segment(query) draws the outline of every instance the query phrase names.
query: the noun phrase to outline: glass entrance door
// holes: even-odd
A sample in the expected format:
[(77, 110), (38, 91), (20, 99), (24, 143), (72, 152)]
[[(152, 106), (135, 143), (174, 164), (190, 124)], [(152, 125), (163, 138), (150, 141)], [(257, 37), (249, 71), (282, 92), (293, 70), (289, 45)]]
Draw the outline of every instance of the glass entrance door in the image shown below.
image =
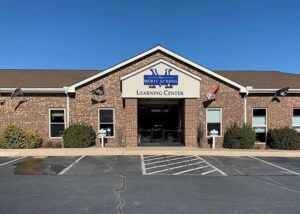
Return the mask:
[(162, 144), (175, 143), (181, 143), (182, 135), (182, 114), (180, 104), (138, 104), (138, 142), (141, 144), (153, 143), (159, 144), (164, 143)]

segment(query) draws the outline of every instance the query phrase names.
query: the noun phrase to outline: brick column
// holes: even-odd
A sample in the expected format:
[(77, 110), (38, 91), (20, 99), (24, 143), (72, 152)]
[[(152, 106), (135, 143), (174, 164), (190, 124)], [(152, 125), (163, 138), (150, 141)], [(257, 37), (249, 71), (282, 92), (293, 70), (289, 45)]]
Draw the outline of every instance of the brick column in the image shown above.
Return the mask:
[(138, 114), (137, 109), (137, 99), (125, 99), (125, 139), (125, 143), (129, 146), (137, 146), (137, 118)]
[(195, 99), (185, 99), (184, 104), (184, 140), (185, 146), (192, 147), (198, 147), (197, 138), (197, 128), (198, 120), (197, 122), (198, 115), (197, 100)]

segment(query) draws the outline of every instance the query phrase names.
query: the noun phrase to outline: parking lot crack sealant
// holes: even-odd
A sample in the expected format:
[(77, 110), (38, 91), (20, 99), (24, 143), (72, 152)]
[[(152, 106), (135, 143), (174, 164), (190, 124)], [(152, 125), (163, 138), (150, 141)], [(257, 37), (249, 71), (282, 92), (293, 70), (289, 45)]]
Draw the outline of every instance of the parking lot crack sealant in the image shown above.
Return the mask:
[(127, 176), (121, 175), (120, 174), (121, 180), (120, 186), (113, 190), (117, 200), (117, 213), (119, 214), (123, 214), (123, 208), (126, 204), (126, 202), (123, 197), (122, 199), (121, 193), (126, 191), (127, 190), (126, 177)]

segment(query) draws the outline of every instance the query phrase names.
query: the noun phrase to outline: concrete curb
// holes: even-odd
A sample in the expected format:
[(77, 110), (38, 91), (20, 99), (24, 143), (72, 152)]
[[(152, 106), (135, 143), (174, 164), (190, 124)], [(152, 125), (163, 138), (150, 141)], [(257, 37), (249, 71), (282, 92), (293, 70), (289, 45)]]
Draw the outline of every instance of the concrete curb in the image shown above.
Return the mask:
[(113, 156), (128, 155), (189, 155), (212, 156), (258, 156), (281, 157), (300, 157), (300, 150), (294, 150), (290, 151), (282, 150), (242, 150), (220, 149), (214, 150), (210, 149), (206, 149), (182, 147), (179, 148), (175, 147), (129, 147), (127, 148), (76, 148), (68, 149), (64, 148), (54, 149), (43, 149), (45, 148), (37, 149), (0, 149), (0, 157), (38, 156), (80, 156), (84, 155), (89, 156), (105, 156), (109, 155)]

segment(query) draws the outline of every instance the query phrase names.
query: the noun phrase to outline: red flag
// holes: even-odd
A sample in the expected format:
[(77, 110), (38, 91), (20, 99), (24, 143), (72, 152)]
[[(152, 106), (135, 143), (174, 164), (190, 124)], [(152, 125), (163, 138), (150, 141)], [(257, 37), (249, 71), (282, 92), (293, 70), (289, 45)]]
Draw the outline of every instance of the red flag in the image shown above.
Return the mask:
[(214, 94), (215, 95), (217, 93), (220, 87), (220, 84), (210, 89), (209, 90), (207, 94), (206, 95), (207, 99), (210, 100)]
[(16, 96), (23, 95), (23, 93), (20, 87), (17, 87), (14, 91), (11, 96), (11, 99)]

